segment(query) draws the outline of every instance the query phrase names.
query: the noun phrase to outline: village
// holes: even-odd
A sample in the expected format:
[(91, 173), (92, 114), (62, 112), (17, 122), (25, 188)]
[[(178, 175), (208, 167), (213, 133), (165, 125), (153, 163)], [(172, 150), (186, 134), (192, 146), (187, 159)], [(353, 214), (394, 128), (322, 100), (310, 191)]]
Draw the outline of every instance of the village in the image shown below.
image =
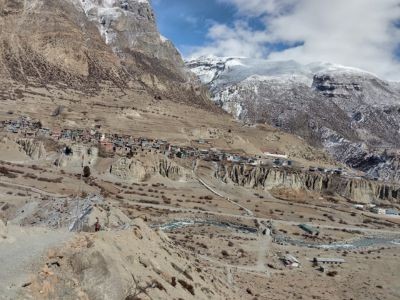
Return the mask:
[[(22, 135), (25, 138), (46, 138), (51, 139), (60, 143), (79, 143), (97, 146), (103, 156), (117, 155), (130, 157), (144, 151), (150, 151), (167, 156), (169, 158), (190, 159), (194, 160), (197, 159), (225, 164), (227, 163), (254, 166), (261, 166), (277, 168), (290, 168), (294, 170), (300, 170), (314, 173), (327, 174), (331, 174), (348, 178), (357, 179), (363, 178), (376, 181), (379, 179), (370, 179), (364, 174), (351, 170), (344, 170), (341, 168), (329, 168), (309, 166), (310, 167), (303, 166), (298, 162), (291, 159), (285, 154), (272, 153), (262, 150), (262, 155), (252, 156), (238, 152), (234, 153), (230, 151), (213, 148), (210, 141), (201, 139), (192, 141), (193, 146), (174, 145), (165, 140), (155, 139), (151, 139), (144, 137), (134, 137), (127, 135), (102, 133), (99, 129), (52, 129), (43, 127), (40, 121), (34, 120), (26, 116), (22, 116), (12, 120), (0, 121), (0, 130), (10, 133)], [(394, 217), (399, 217), (400, 213), (397, 209), (379, 207), (372, 203), (367, 205), (363, 204), (354, 204), (353, 207), (359, 210), (368, 211), (373, 214)], [(67, 156), (71, 150), (70, 146), (65, 146), (62, 150)]]
[(71, 142), (80, 143), (98, 146), (105, 154), (115, 154), (123, 156), (131, 156), (141, 151), (151, 150), (164, 155), (170, 158), (191, 159), (199, 159), (207, 161), (222, 162), (227, 162), (255, 166), (286, 167), (296, 169), (305, 169), (311, 172), (318, 172), (328, 174), (333, 174), (341, 176), (356, 177), (361, 174), (339, 168), (307, 167), (303, 166), (298, 162), (291, 159), (285, 154), (275, 153), (271, 153), (265, 150), (260, 151), (264, 154), (250, 156), (240, 151), (234, 152), (221, 149), (213, 148), (210, 141), (202, 139), (192, 141), (192, 146), (174, 145), (165, 140), (155, 139), (151, 139), (144, 137), (134, 137), (127, 135), (104, 133), (97, 129), (53, 129), (42, 127), (41, 121), (35, 121), (28, 117), (22, 116), (13, 120), (0, 121), (0, 130), (10, 133), (21, 135), (26, 138), (46, 138), (51, 139), (60, 143), (65, 142)]
[[(358, 204), (346, 201), (341, 212), (329, 203), (324, 207), (302, 202), (267, 199), (266, 194), (262, 196), (252, 190), (223, 191), (220, 184), (201, 174), (201, 160), (208, 166), (212, 164), (242, 165), (250, 168), (259, 166), (277, 170), (286, 169), (319, 175), (331, 174), (338, 177), (359, 176), (339, 167), (335, 168), (306, 166), (285, 154), (261, 148), (260, 155), (250, 155), (236, 151), (213, 148), (213, 140), (195, 139), (182, 146), (166, 140), (102, 132), (101, 128), (91, 129), (45, 128), (39, 121), (24, 117), (0, 122), (0, 131), (17, 138), (48, 140), (55, 145), (54, 150), (63, 156), (69, 156), (75, 148), (74, 144), (83, 144), (98, 148), (98, 156), (110, 160), (144, 156), (156, 154), (187, 163), (199, 161), (196, 177), (200, 181), (187, 188), (181, 183), (150, 181), (131, 184), (115, 182), (100, 178), (88, 179), (87, 183), (74, 172), (62, 171), (45, 168), (35, 182), (31, 166), (15, 165), (6, 167), (23, 173), (16, 173), (23, 188), (28, 184), (38, 189), (57, 189), (46, 183), (59, 171), (64, 188), (73, 190), (79, 184), (92, 191), (100, 187), (120, 206), (127, 215), (143, 214), (153, 228), (164, 228), (169, 237), (187, 251), (192, 251), (193, 244), (199, 245), (194, 251), (204, 265), (227, 271), (227, 281), (239, 284), (238, 274), (244, 273), (259, 279), (283, 276), (295, 280), (302, 276), (315, 276), (322, 281), (326, 278), (337, 279), (351, 273), (367, 251), (380, 251), (385, 245), (389, 254), (396, 251), (388, 248), (397, 238), (389, 227), (375, 228), (373, 222), (362, 231), (358, 231), (363, 212), (356, 216), (353, 211), (364, 210), (369, 220), (372, 214), (395, 214), (395, 209), (377, 207), (373, 204)], [(83, 200), (77, 205), (75, 201), (50, 197), (38, 203), (59, 203), (61, 207), (70, 202), (71, 211), (79, 216), (84, 215), (93, 207)], [(105, 221), (96, 219), (96, 224), (101, 224), (100, 232), (106, 232)], [(281, 287), (272, 285), (265, 293), (272, 293)], [(385, 231), (386, 236), (377, 237), (375, 230)], [(197, 226), (190, 226), (192, 218), (199, 220)], [(256, 291), (256, 284), (249, 287), (248, 294)], [(376, 220), (377, 224), (387, 224), (380, 220)], [(25, 213), (25, 206), (18, 211)], [(210, 191), (207, 183), (213, 186)], [(337, 213), (333, 220), (333, 212)], [(80, 210), (75, 209), (80, 204)]]

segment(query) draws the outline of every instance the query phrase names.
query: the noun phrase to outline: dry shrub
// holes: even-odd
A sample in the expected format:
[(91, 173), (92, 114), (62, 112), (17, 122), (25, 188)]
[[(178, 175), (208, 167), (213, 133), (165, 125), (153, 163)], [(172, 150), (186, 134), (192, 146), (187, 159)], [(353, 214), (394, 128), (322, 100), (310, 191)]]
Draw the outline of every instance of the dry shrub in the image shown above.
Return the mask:
[(327, 276), (334, 277), (339, 273), (336, 271), (329, 271), (328, 273), (327, 271)]
[(189, 284), (183, 280), (178, 280), (179, 284), (180, 283), (182, 287), (188, 291), (193, 295), (195, 295), (194, 288), (191, 284)]
[(61, 183), (63, 178), (61, 177), (52, 179), (43, 177), (40, 177), (36, 180), (41, 181), (52, 183)]

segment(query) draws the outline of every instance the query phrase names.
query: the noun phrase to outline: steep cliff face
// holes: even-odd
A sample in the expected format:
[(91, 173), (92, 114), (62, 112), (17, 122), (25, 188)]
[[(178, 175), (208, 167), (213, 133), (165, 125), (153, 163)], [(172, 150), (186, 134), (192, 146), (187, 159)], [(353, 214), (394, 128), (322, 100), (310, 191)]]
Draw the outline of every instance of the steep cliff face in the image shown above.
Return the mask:
[(154, 157), (149, 157), (139, 160), (135, 158), (131, 159), (127, 158), (121, 158), (116, 161), (111, 165), (110, 170), (110, 174), (115, 176), (124, 180), (139, 182), (144, 181), (155, 175), (160, 175), (171, 180), (176, 181), (186, 181), (189, 173), (190, 172), (186, 172), (185, 169), (168, 159), (161, 157), (156, 156)]
[[(31, 1), (15, 0), (0, 0), (0, 78), (27, 86), (47, 87), (51, 90), (72, 89), (85, 93), (99, 93), (102, 88), (111, 86), (121, 89), (134, 89), (143, 91), (151, 95), (162, 96), (171, 100), (187, 102), (212, 107), (192, 75), (190, 77), (178, 52), (171, 42), (161, 36), (158, 32), (153, 11), (149, 2), (141, 0), (35, 0)], [(6, 94), (8, 86), (2, 86), (0, 92)]]
[(187, 178), (188, 172), (185, 171), (182, 167), (171, 161), (167, 159), (161, 159), (155, 164), (154, 168), (154, 172), (159, 174), (164, 177), (177, 181), (185, 181)]
[(139, 182), (144, 181), (148, 175), (147, 171), (141, 162), (126, 158), (121, 158), (114, 162), (110, 168), (110, 174), (111, 174), (123, 180)]
[(115, 52), (119, 53), (123, 52), (127, 49), (133, 49), (148, 56), (163, 60), (168, 63), (183, 66), (183, 62), (180, 55), (172, 43), (167, 39), (159, 34), (156, 24), (155, 17), (149, 1), (143, 0), (75, 0), (82, 8), (90, 21), (96, 25), (102, 37), (108, 46), (109, 44)]
[(352, 167), (368, 172), (373, 176), (377, 175), (386, 180), (397, 180), (398, 169), (389, 172), (379, 172), (380, 163), (390, 162), (395, 156), (384, 154), (385, 149), (400, 149), (400, 96), (398, 85), (381, 79), (372, 74), (361, 70), (325, 63), (317, 63), (302, 65), (293, 61), (272, 62), (263, 60), (240, 58), (224, 58), (206, 57), (186, 63), (210, 89), (215, 102), (238, 119), (251, 123), (268, 123), (288, 132), (301, 136), (313, 145), (324, 148), (334, 157)]
[(282, 169), (262, 167), (251, 167), (240, 165), (220, 165), (218, 170), (214, 175), (225, 183), (232, 183), (251, 188), (260, 188), (269, 190), (275, 187), (283, 187), (293, 189), (302, 189), (324, 194), (327, 193), (331, 194), (333, 193), (354, 201), (368, 203), (378, 200), (386, 200), (398, 203), (400, 202), (400, 187), (386, 185), (371, 181), (362, 179), (353, 179), (335, 175), (328, 175), (310, 172), (296, 171), (289, 169)]
[(25, 152), (27, 156), (28, 156), (33, 160), (38, 160), (46, 157), (46, 151), (44, 146), (42, 142), (31, 140), (33, 139), (21, 139), (16, 142), (21, 146), (21, 150)]

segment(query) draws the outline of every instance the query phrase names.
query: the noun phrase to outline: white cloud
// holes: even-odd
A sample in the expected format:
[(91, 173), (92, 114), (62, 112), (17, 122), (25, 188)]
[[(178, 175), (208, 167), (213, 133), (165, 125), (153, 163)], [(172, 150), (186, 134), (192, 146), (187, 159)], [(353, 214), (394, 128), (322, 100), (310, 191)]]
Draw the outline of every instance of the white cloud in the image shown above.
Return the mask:
[(259, 16), (265, 14), (273, 15), (275, 16), (287, 12), (290, 8), (296, 4), (297, 0), (216, 0), (219, 2), (229, 3), (233, 4), (237, 6), (240, 14), (254, 16)]
[(208, 46), (194, 49), (193, 57), (212, 54), (218, 56), (230, 56), (253, 57), (259, 58), (263, 57), (267, 54), (267, 50), (263, 45), (269, 41), (270, 41), (270, 37), (263, 31), (253, 31), (245, 22), (237, 21), (235, 23), (233, 29), (223, 24), (215, 24), (210, 27), (207, 37), (212, 41)]
[[(362, 68), (388, 79), (400, 80), (400, 60), (394, 53), (400, 42), (400, 29), (394, 26), (394, 22), (400, 20), (400, 0), (247, 0), (218, 0), (236, 5), (238, 12), (238, 21), (231, 27), (221, 24), (216, 24), (210, 27), (209, 33), (210, 45), (196, 50), (194, 55), (213, 54), (223, 56), (235, 55), (253, 57), (262, 57), (274, 60), (282, 60), (293, 59), (303, 63), (307, 63), (315, 61), (324, 61)], [(265, 26), (263, 30), (254, 30), (245, 24), (247, 18), (255, 17), (262, 21)], [(274, 50), (273, 46), (279, 43), (285, 43), (290, 44), (301, 43), (300, 46), (280, 51)]]

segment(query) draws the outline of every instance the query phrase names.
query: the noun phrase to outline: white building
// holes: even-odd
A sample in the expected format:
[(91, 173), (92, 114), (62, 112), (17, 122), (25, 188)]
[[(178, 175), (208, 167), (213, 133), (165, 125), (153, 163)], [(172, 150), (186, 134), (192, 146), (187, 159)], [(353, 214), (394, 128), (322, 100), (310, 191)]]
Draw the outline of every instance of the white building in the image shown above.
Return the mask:
[(275, 154), (268, 152), (264, 152), (263, 154), (268, 157), (275, 158), (284, 159), (288, 159), (288, 155), (282, 154)]
[(383, 215), (387, 214), (386, 213), (386, 209), (377, 207), (375, 207), (371, 209), (372, 212), (376, 214)]
[(356, 209), (363, 210), (364, 210), (364, 205), (358, 204), (356, 204), (352, 206)]

